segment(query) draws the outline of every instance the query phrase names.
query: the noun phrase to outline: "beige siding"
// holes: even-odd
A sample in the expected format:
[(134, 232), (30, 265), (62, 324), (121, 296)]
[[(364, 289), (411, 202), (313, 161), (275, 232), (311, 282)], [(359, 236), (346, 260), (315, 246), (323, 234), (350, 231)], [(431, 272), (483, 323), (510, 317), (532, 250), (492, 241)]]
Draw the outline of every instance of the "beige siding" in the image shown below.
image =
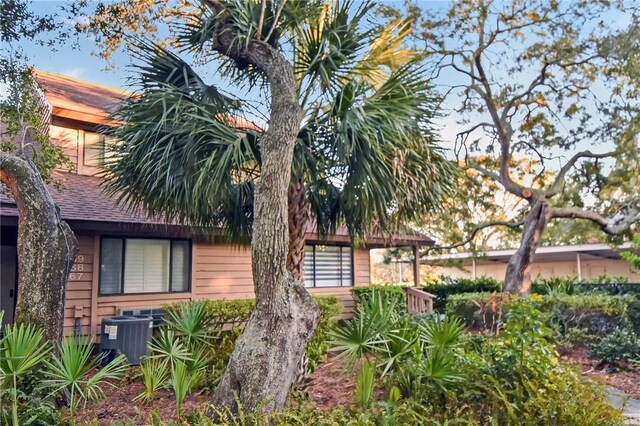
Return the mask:
[[(601, 259), (596, 260), (592, 259), (581, 259), (581, 273), (583, 280), (595, 279), (602, 275), (627, 277), (630, 282), (640, 282), (640, 273), (636, 271), (626, 262), (622, 260), (608, 259)], [(559, 261), (555, 262), (534, 262), (531, 266), (531, 276), (534, 278), (547, 278), (558, 277), (577, 276), (577, 264), (573, 261)], [(504, 279), (506, 271), (506, 263), (482, 264), (478, 263), (476, 267), (476, 272), (478, 277), (486, 276), (500, 280)], [(471, 265), (464, 264), (465, 271), (455, 267), (443, 268), (443, 273), (445, 276), (471, 278)]]
[[(250, 248), (194, 242), (192, 248), (191, 291), (186, 293), (98, 296), (99, 278), (99, 247), (100, 237), (96, 235), (78, 235), (80, 249), (68, 283), (65, 316), (65, 333), (69, 335), (73, 333), (76, 321), (75, 315), (80, 314), (83, 333), (99, 333), (101, 321), (105, 318), (119, 314), (123, 309), (156, 308), (166, 303), (195, 299), (237, 299), (254, 297), (251, 265)], [(370, 285), (370, 262), (368, 250), (358, 249), (354, 251), (354, 286)], [(343, 302), (346, 317), (353, 313), (353, 300), (348, 286), (340, 288), (314, 288), (309, 291), (314, 295), (335, 295)]]
[(79, 246), (79, 250), (70, 274), (67, 286), (64, 327), (67, 335), (73, 334), (74, 326), (76, 322), (76, 313), (78, 314), (80, 322), (84, 331), (88, 331), (91, 324), (91, 303), (93, 279), (94, 255), (94, 237), (86, 235), (77, 235)]
[(51, 141), (54, 145), (59, 146), (78, 171), (79, 136), (79, 130), (51, 125), (49, 133)]

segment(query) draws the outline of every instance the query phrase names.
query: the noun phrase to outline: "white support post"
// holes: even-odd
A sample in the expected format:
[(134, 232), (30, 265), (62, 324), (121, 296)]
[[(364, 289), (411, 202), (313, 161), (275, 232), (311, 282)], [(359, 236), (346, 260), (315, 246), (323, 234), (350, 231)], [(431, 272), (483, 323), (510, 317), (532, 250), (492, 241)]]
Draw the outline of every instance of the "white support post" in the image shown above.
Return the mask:
[(579, 252), (577, 252), (576, 255), (576, 263), (577, 277), (580, 282), (582, 280), (581, 261), (581, 257)]
[(420, 259), (419, 246), (414, 244), (413, 249), (414, 261), (413, 265), (414, 279), (414, 285), (415, 287), (419, 287), (421, 282), (420, 281)]
[(476, 261), (474, 257), (472, 260), (472, 278), (473, 280), (477, 279), (477, 276)]

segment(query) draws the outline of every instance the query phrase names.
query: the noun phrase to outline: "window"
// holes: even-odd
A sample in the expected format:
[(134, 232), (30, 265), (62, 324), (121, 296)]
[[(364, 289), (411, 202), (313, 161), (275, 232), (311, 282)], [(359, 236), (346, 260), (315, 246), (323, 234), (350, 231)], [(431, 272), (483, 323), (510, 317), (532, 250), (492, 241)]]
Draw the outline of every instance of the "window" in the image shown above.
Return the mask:
[(101, 240), (100, 263), (100, 295), (106, 295), (140, 293), (184, 292), (189, 290), (190, 268), (190, 243), (186, 240), (152, 239), (138, 238), (118, 238), (106, 237)]
[(84, 141), (83, 162), (83, 166), (94, 167), (101, 167), (104, 161), (108, 158), (108, 154), (106, 152), (106, 146), (110, 141), (105, 135), (84, 131)]
[(305, 287), (328, 287), (353, 286), (352, 258), (351, 247), (320, 245), (307, 245), (305, 248), (304, 271)]

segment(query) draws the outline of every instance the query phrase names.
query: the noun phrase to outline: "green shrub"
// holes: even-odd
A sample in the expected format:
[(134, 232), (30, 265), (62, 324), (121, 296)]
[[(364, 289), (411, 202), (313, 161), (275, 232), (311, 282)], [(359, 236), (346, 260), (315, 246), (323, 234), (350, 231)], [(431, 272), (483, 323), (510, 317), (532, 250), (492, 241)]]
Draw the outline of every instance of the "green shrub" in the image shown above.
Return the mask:
[(604, 337), (598, 342), (591, 345), (590, 357), (601, 360), (607, 364), (610, 370), (614, 370), (620, 366), (620, 362), (626, 362), (634, 359), (640, 355), (640, 337), (631, 330), (623, 329), (618, 329)]
[(449, 296), (456, 294), (469, 293), (475, 293), (501, 291), (501, 283), (493, 278), (483, 277), (475, 279), (454, 279), (446, 277), (441, 277), (436, 281), (429, 283), (423, 287), (424, 291), (435, 295), (434, 308), (437, 312), (444, 312)]
[[(223, 370), (248, 319), (255, 305), (255, 299), (242, 299), (238, 300), (208, 300), (179, 302), (162, 306), (167, 326), (174, 332), (186, 339), (185, 345), (191, 341), (202, 343), (203, 339), (216, 343), (210, 345), (212, 353), (208, 354), (212, 359), (214, 370), (219, 373)], [(343, 309), (341, 302), (334, 296), (320, 296), (314, 298), (319, 307), (321, 314), (319, 323), (307, 349), (308, 365), (308, 373), (312, 372), (328, 351), (327, 334), (340, 317)]]
[(561, 294), (568, 295), (573, 295), (584, 292), (585, 290), (579, 283), (577, 278), (571, 277), (560, 278), (558, 277), (544, 279), (538, 280), (532, 284), (532, 293), (547, 295)]
[(452, 295), (448, 298), (446, 308), (446, 314), (460, 318), (468, 327), (477, 328), (481, 328), (495, 332), (499, 329), (503, 315), (509, 310), (509, 302), (511, 297), (506, 293), (465, 293)]
[(371, 300), (373, 292), (377, 294), (381, 297), (393, 302), (393, 306), (396, 314), (403, 315), (407, 313), (407, 299), (406, 290), (407, 286), (401, 286), (390, 284), (378, 284), (364, 287), (352, 287), (351, 292), (356, 306), (362, 306), (366, 300)]
[(462, 355), (463, 371), (467, 378), (454, 395), (447, 395), (449, 407), (467, 405), (484, 424), (563, 424), (596, 425), (601, 424), (618, 425), (623, 424), (620, 411), (611, 408), (604, 388), (591, 382), (583, 380), (578, 370), (560, 363), (551, 343), (551, 329), (546, 325), (548, 316), (535, 307), (535, 299), (516, 298), (512, 301), (506, 314), (504, 327), (499, 335), (471, 339)]
[(307, 362), (307, 374), (313, 373), (318, 365), (324, 358), (329, 348), (328, 335), (338, 321), (341, 317), (343, 310), (342, 304), (338, 298), (334, 296), (323, 296), (314, 298), (321, 312), (320, 320), (315, 332), (308, 345), (306, 350)]
[(634, 300), (630, 296), (611, 296), (598, 293), (582, 293), (584, 294), (571, 295), (555, 294), (547, 296), (543, 296), (537, 304), (540, 309), (550, 315), (550, 320), (564, 336), (568, 330), (574, 328), (587, 330), (590, 335), (602, 335), (612, 332), (618, 328), (627, 324), (629, 320), (627, 312), (629, 304)]
[(253, 310), (255, 303), (254, 299), (248, 299), (226, 300), (221, 300), (186, 301), (168, 304), (162, 306), (164, 317), (170, 319), (183, 317), (185, 312), (197, 304), (203, 304), (205, 312), (204, 318), (202, 320), (206, 322), (211, 331), (221, 331), (225, 328), (243, 327)]
[[(636, 309), (640, 310), (638, 300), (632, 296), (612, 296), (599, 293), (585, 293), (570, 295), (558, 293), (547, 295), (531, 294), (528, 298), (535, 306), (548, 315), (548, 324), (558, 331), (560, 336), (566, 336), (573, 329), (583, 330), (588, 334), (595, 336), (604, 335), (624, 326), (638, 323), (630, 314), (637, 315)], [(481, 306), (490, 302), (491, 295), (486, 293), (468, 293), (464, 294), (453, 295), (448, 299), (446, 313), (460, 317), (469, 327), (481, 327), (483, 323), (490, 324), (495, 321), (498, 314), (497, 309), (482, 312)], [(510, 308), (508, 301), (501, 308), (505, 315)]]

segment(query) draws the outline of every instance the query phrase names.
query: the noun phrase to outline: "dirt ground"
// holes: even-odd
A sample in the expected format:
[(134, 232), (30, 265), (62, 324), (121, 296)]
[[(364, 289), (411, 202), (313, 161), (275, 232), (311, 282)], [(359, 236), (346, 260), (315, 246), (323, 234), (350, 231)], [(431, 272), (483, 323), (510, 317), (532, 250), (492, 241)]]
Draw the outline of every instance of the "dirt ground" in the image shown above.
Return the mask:
[(561, 355), (562, 360), (568, 362), (581, 365), (583, 376), (598, 378), (603, 381), (608, 385), (620, 390), (636, 399), (640, 399), (640, 371), (631, 369), (622, 369), (615, 372), (608, 372), (606, 366), (588, 357), (588, 350), (584, 348), (577, 348)]
[[(170, 390), (160, 390), (152, 402), (133, 401), (134, 398), (142, 392), (143, 386), (139, 380), (130, 380), (119, 388), (106, 388), (106, 398), (96, 403), (88, 403), (85, 409), (80, 411), (77, 417), (78, 424), (109, 426), (116, 422), (133, 422), (137, 425), (149, 424), (151, 410), (155, 410), (163, 420), (175, 419), (176, 415), (175, 398)], [(355, 370), (346, 370), (343, 360), (330, 355), (305, 382), (298, 393), (315, 403), (320, 410), (329, 410), (336, 407), (352, 407), (356, 375)], [(583, 374), (588, 377), (595, 377), (633, 397), (640, 399), (640, 373), (636, 371), (621, 371), (610, 373), (596, 361), (589, 359), (587, 349), (576, 349), (561, 355), (563, 361), (582, 366)], [(210, 396), (202, 392), (187, 397), (183, 407), (183, 412), (206, 409)], [(384, 391), (380, 390), (375, 392), (377, 400), (385, 398)]]
[[(149, 424), (151, 411), (156, 411), (162, 420), (176, 419), (177, 412), (173, 395), (170, 390), (160, 390), (152, 402), (133, 401), (145, 388), (139, 380), (130, 380), (118, 388), (105, 387), (106, 398), (96, 403), (88, 403), (85, 409), (79, 411), (76, 417), (78, 424), (88, 424), (104, 426), (109, 426), (116, 422), (133, 422), (137, 425)], [(346, 371), (343, 362), (330, 355), (304, 383), (299, 393), (306, 396), (317, 405), (319, 409), (326, 410), (340, 406), (345, 407), (353, 405), (353, 394), (355, 386), (355, 373)], [(205, 410), (211, 396), (202, 392), (187, 397), (183, 406), (183, 413), (187, 413), (193, 410)], [(383, 396), (380, 390), (376, 396)]]
[[(105, 387), (106, 398), (96, 403), (87, 403), (85, 409), (80, 411), (76, 418), (78, 424), (109, 426), (116, 422), (133, 422), (137, 425), (150, 424), (150, 413), (155, 410), (161, 419), (165, 420), (176, 419), (177, 413), (175, 399), (171, 390), (160, 390), (152, 402), (132, 401), (143, 391), (144, 387), (140, 381), (130, 381), (117, 388)], [(183, 413), (187, 413), (195, 409), (204, 409), (208, 401), (208, 396), (201, 393), (196, 393), (186, 397), (183, 407)]]

